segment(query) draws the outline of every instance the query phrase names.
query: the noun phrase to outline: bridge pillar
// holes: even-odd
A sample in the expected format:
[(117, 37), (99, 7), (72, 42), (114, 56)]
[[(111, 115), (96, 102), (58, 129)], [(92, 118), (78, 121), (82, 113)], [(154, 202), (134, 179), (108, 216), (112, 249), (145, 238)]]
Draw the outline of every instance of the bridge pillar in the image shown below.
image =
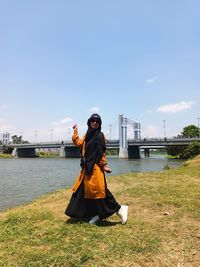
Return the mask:
[(128, 158), (128, 149), (126, 148), (120, 148), (119, 151), (119, 158)]
[(60, 150), (60, 154), (58, 155), (62, 158), (65, 158), (65, 146), (61, 146)]
[(128, 150), (127, 133), (127, 122), (126, 118), (123, 117), (123, 115), (119, 115), (119, 158), (128, 158)]
[(146, 157), (150, 157), (150, 149), (148, 148), (144, 148), (144, 156)]
[(80, 154), (81, 156), (80, 152), (80, 148), (76, 147), (71, 147), (67, 146), (69, 147), (65, 147), (65, 157), (68, 158), (80, 158)]
[(128, 158), (133, 159), (140, 159), (140, 147), (138, 146), (128, 146)]
[(36, 157), (36, 152), (35, 148), (14, 148), (13, 153), (12, 151), (12, 155), (17, 156), (15, 157), (29, 158)]
[(12, 152), (12, 156), (17, 157), (18, 157), (17, 148), (14, 148)]

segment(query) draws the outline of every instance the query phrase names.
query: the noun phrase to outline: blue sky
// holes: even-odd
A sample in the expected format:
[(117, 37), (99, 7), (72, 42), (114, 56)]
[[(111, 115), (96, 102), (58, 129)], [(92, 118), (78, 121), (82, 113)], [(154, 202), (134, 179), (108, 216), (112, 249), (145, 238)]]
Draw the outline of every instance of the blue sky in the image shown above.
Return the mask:
[[(200, 4), (199, 0), (170, 0), (166, 1), (154, 0), (108, 0), (104, 1), (84, 0), (68, 1), (54, 0), (5, 0), (1, 0), (0, 22), (0, 133), (7, 131), (12, 134), (23, 135), (23, 139), (31, 141), (49, 141), (51, 137), (55, 140), (68, 140), (72, 132), (71, 127), (74, 123), (78, 123), (81, 135), (86, 129), (86, 123), (88, 118), (93, 112), (97, 112), (101, 115), (103, 122), (102, 130), (113, 138), (118, 138), (118, 115), (122, 114), (132, 120), (140, 122), (142, 126), (142, 137), (163, 137), (164, 122), (165, 120), (166, 136), (173, 136), (179, 134), (186, 125), (193, 124), (197, 125), (200, 114), (200, 92), (199, 88), (200, 80), (200, 18), (199, 14)], [(129, 135), (131, 138), (132, 130), (129, 126)]]

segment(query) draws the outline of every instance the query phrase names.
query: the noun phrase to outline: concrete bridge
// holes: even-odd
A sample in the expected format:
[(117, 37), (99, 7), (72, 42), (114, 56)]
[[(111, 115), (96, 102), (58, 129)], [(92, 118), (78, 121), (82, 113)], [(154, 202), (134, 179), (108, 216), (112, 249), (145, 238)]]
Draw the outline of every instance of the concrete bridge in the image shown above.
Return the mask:
[[(127, 147), (123, 148), (126, 152), (125, 156), (121, 153), (120, 155), (120, 140), (111, 140), (107, 142), (107, 150), (117, 150), (120, 158), (140, 158), (141, 150), (144, 150), (145, 156), (149, 156), (150, 149), (164, 148), (168, 146), (187, 146), (195, 141), (200, 142), (200, 138), (166, 138), (162, 139), (141, 139), (137, 140), (133, 139), (131, 140), (127, 140)], [(13, 155), (19, 157), (36, 157), (36, 149), (41, 149), (48, 148), (46, 149), (56, 148), (60, 149), (60, 157), (71, 158), (76, 158), (80, 157), (80, 150), (71, 142), (58, 142), (56, 143), (43, 143), (21, 144), (9, 144), (8, 146), (13, 148)]]
[[(140, 153), (141, 149), (144, 149), (145, 156), (149, 156), (149, 152), (151, 148), (160, 148), (170, 146), (187, 146), (191, 143), (195, 141), (200, 142), (200, 138), (184, 138), (186, 139), (181, 138), (179, 139), (175, 138), (153, 139), (141, 139), (141, 124), (125, 117), (121, 113), (118, 118), (119, 132), (119, 140), (111, 140), (107, 142), (107, 149), (117, 150), (120, 158), (140, 158)], [(80, 153), (79, 148), (75, 147), (72, 142), (60, 142), (54, 143), (49, 143), (25, 144), (9, 144), (8, 146), (13, 147), (13, 155), (19, 157), (36, 157), (36, 149), (53, 148), (60, 148), (60, 157), (80, 157)], [(127, 128), (129, 124), (133, 128), (134, 139), (128, 141), (127, 132)]]

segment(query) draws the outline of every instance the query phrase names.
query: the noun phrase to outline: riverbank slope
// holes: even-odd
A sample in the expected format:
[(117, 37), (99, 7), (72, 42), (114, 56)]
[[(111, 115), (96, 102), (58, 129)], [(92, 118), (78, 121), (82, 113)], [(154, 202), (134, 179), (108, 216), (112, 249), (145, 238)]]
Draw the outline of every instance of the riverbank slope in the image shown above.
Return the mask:
[(115, 215), (106, 220), (95, 225), (90, 225), (86, 222), (73, 221), (64, 215), (64, 211), (71, 195), (71, 189), (62, 190), (45, 196), (29, 204), (8, 210), (0, 214), (0, 266), (102, 266), (144, 266), (161, 267), (170, 266), (198, 267), (200, 260), (200, 229), (199, 225), (200, 213), (200, 156), (188, 162), (178, 169), (171, 169), (160, 172), (140, 173), (134, 173), (117, 176), (111, 176), (107, 177), (108, 186), (119, 203), (129, 205), (129, 219), (127, 225), (121, 225), (117, 216)]

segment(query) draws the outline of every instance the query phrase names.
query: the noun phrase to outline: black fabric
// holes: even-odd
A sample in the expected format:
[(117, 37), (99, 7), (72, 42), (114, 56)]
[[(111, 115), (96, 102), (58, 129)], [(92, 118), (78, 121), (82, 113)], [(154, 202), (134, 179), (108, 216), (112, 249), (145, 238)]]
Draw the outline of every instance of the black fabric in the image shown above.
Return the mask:
[(88, 216), (88, 214), (86, 206), (86, 202), (84, 196), (84, 187), (82, 182), (81, 184), (75, 193), (72, 194), (70, 201), (65, 211), (65, 214), (70, 217), (75, 218), (81, 219), (82, 218), (87, 218)]
[[(86, 135), (85, 154), (85, 174), (87, 175), (91, 174), (95, 163), (98, 163), (101, 159), (106, 150), (105, 138), (104, 137), (103, 133), (99, 132), (98, 130), (96, 131), (89, 129)], [(93, 131), (95, 135), (91, 136), (91, 131)], [(89, 133), (90, 134), (90, 138), (87, 138), (87, 134)]]
[(106, 198), (100, 199), (86, 199), (84, 196), (84, 186), (82, 182), (80, 186), (78, 189), (75, 193), (73, 193), (67, 208), (66, 207), (65, 214), (68, 216), (73, 218), (82, 219), (94, 217), (94, 216), (99, 215), (100, 219), (104, 219), (108, 217), (117, 212), (120, 208), (120, 206), (116, 201), (114, 197), (110, 191), (106, 188)]
[[(85, 147), (85, 155), (81, 157), (81, 165), (82, 169), (85, 165), (85, 174), (87, 175), (91, 174), (95, 163), (98, 163), (102, 157), (106, 150), (106, 145), (104, 136), (102, 132), (101, 131), (101, 119), (99, 115), (98, 114), (94, 114), (89, 118), (88, 123), (88, 130), (87, 130), (85, 142), (86, 142)], [(97, 119), (99, 122), (99, 128), (97, 129), (92, 129), (91, 127), (91, 123), (92, 119)]]

